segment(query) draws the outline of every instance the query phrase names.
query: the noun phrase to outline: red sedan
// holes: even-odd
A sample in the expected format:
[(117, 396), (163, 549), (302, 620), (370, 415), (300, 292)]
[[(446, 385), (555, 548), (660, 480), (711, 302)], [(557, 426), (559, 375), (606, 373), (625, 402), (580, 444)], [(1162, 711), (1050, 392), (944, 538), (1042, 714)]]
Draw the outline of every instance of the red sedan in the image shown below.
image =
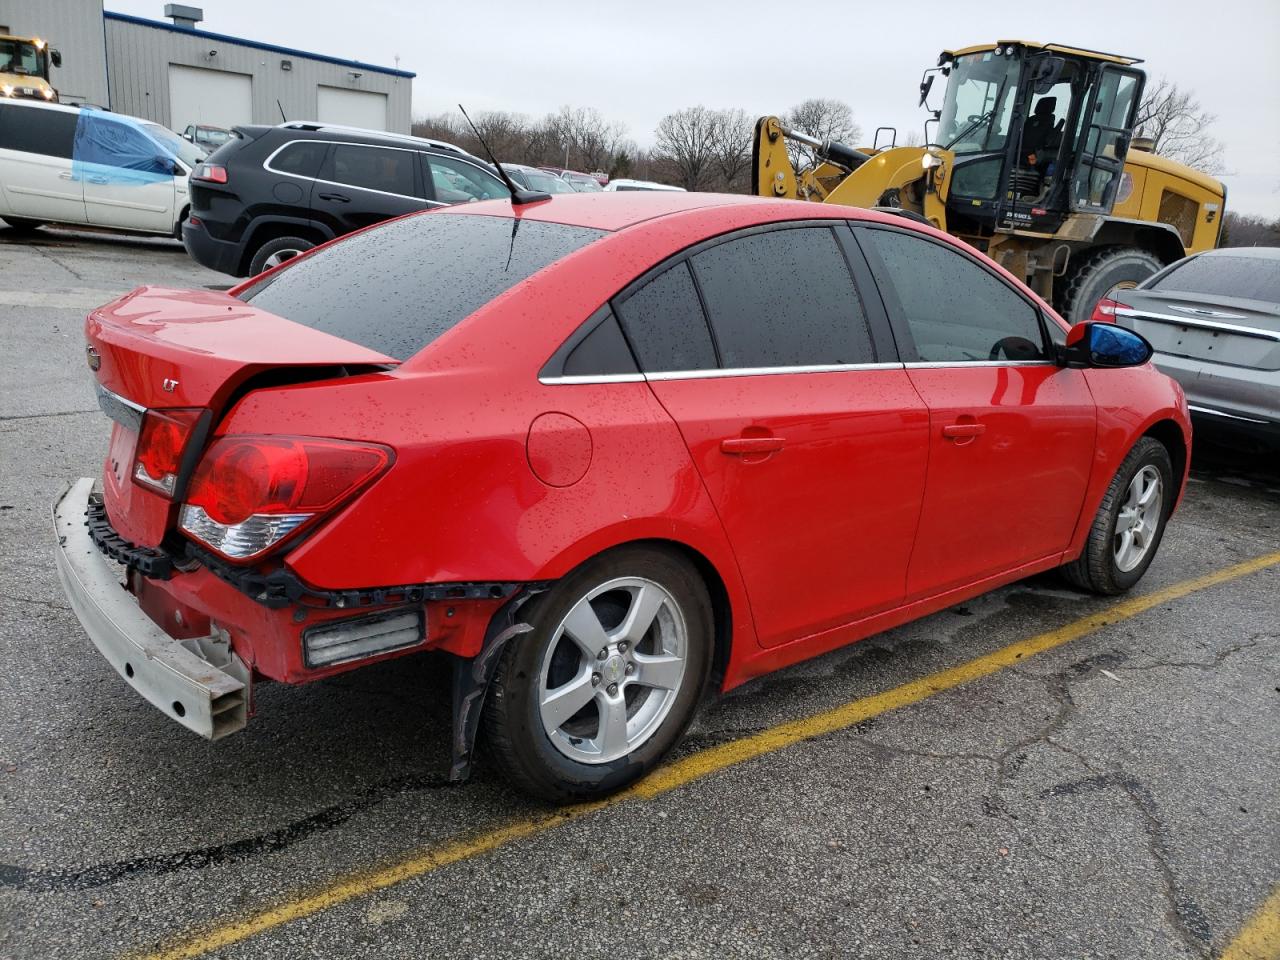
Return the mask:
[(1049, 307), (998, 266), (941, 233), (892, 216), (837, 207), (718, 195), (567, 195), (518, 207), (501, 200), (408, 216), (322, 247), (227, 293), (142, 287), (89, 315), (87, 357), (113, 430), (102, 478), (75, 481), (55, 507), (59, 568), (67, 595), (95, 646), (141, 695), (178, 722), (212, 739), (243, 728), (257, 679), (302, 683), (423, 649), (450, 653), (454, 667), (453, 775), (464, 777), (481, 727), (508, 776), (525, 789), (557, 801), (615, 790), (647, 772), (678, 741), (702, 697), (1055, 566), (1081, 587), (1108, 594), (1129, 589), (1150, 565), (1185, 481), (1191, 434), (1182, 391), (1150, 364), (1146, 341), (1110, 323), (1067, 327)]

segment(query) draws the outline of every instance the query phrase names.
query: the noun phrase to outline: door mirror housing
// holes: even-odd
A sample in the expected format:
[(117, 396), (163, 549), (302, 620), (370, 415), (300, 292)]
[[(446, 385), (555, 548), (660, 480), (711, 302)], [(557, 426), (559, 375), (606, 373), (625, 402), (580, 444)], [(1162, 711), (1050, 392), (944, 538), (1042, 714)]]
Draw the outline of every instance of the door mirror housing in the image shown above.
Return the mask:
[(55, 68), (60, 68), (62, 65), (62, 56), (60, 51), (56, 49), (52, 49), (49, 54), (50, 61)]
[(1102, 323), (1090, 321), (1074, 325), (1068, 333), (1065, 345), (1059, 348), (1059, 364), (1074, 368), (1118, 368), (1139, 366), (1147, 362), (1153, 355), (1154, 349), (1146, 339), (1135, 332), (1111, 323)]

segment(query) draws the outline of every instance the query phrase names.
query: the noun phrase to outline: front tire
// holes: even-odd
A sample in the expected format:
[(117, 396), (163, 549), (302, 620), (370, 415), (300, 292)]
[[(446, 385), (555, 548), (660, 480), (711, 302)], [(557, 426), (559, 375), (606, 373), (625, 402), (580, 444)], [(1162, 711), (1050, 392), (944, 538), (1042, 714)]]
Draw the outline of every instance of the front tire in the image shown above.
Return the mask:
[(522, 790), (557, 804), (601, 796), (625, 787), (652, 769), (680, 739), (694, 714), (709, 674), (713, 643), (713, 618), (707, 590), (696, 570), (677, 554), (644, 546), (617, 549), (587, 562), (538, 600), (527, 621), (534, 630), (509, 643), (490, 688), (484, 719), (488, 745), (506, 776)]
[(1131, 450), (1119, 467), (1100, 505), (1081, 556), (1061, 568), (1066, 579), (1079, 588), (1104, 595), (1115, 595), (1127, 591), (1139, 581), (1155, 557), (1173, 504), (1174, 493), (1172, 464), (1167, 449), (1158, 440), (1144, 436)]
[(1098, 301), (1118, 290), (1133, 288), (1160, 270), (1164, 265), (1155, 256), (1140, 249), (1128, 247), (1113, 247), (1097, 251), (1086, 257), (1072, 273), (1067, 285), (1060, 308), (1060, 313), (1072, 325), (1090, 320)]
[(250, 276), (254, 276), (283, 263), (313, 248), (316, 244), (304, 238), (291, 236), (278, 238), (268, 241), (258, 248), (250, 262)]

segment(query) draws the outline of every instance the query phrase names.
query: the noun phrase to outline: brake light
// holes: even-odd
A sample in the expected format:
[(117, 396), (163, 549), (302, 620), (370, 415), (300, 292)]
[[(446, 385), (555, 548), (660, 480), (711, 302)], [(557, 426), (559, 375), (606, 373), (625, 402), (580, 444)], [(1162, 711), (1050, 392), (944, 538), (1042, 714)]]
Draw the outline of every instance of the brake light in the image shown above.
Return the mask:
[(163, 410), (147, 410), (143, 418), (136, 447), (133, 474), (135, 482), (171, 498), (174, 493), (186, 446), (204, 411), (201, 407)]
[(188, 535), (228, 559), (239, 561), (255, 558), (340, 507), (387, 469), (393, 458), (392, 450), (382, 445), (315, 438), (266, 436), (233, 436), (217, 439), (206, 451), (194, 475), (180, 514), (179, 527)]
[(1109, 298), (1102, 298), (1097, 304), (1094, 309), (1090, 319), (1093, 322), (1101, 322), (1112, 323), (1116, 322), (1115, 317), (1115, 312), (1117, 308), (1122, 308), (1127, 309), (1128, 305)]
[(192, 179), (222, 184), (228, 183), (228, 172), (224, 165), (200, 163), (195, 168), (192, 174)]

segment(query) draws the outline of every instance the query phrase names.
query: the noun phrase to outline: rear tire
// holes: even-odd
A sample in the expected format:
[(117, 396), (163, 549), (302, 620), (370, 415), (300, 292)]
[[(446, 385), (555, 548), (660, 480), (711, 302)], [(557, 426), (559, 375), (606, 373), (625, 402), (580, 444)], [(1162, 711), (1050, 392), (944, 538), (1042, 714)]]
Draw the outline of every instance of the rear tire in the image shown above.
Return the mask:
[(1136, 286), (1163, 268), (1161, 261), (1151, 254), (1138, 248), (1122, 247), (1108, 247), (1094, 252), (1085, 257), (1072, 272), (1061, 300), (1059, 312), (1072, 325), (1089, 320), (1097, 303), (1117, 286), (1122, 288)]
[(304, 238), (292, 236), (278, 238), (268, 241), (258, 248), (251, 261), (249, 275), (255, 276), (296, 256), (313, 248), (316, 244)]
[(707, 590), (697, 571), (679, 555), (650, 547), (624, 547), (590, 560), (537, 600), (527, 621), (534, 629), (507, 645), (489, 691), (483, 719), (489, 749), (510, 782), (536, 797), (559, 803), (598, 797), (619, 790), (649, 772), (679, 740), (693, 717), (709, 674), (713, 645), (713, 616)]
[(1127, 591), (1140, 580), (1156, 555), (1173, 503), (1175, 489), (1171, 459), (1165, 446), (1151, 437), (1143, 437), (1134, 446), (1119, 467), (1100, 504), (1081, 556), (1060, 568), (1063, 576), (1076, 587), (1099, 594), (1114, 595)]
[(28, 232), (33, 231), (44, 225), (45, 222), (31, 219), (15, 217), (4, 217), (2, 221), (15, 231), (20, 232)]

